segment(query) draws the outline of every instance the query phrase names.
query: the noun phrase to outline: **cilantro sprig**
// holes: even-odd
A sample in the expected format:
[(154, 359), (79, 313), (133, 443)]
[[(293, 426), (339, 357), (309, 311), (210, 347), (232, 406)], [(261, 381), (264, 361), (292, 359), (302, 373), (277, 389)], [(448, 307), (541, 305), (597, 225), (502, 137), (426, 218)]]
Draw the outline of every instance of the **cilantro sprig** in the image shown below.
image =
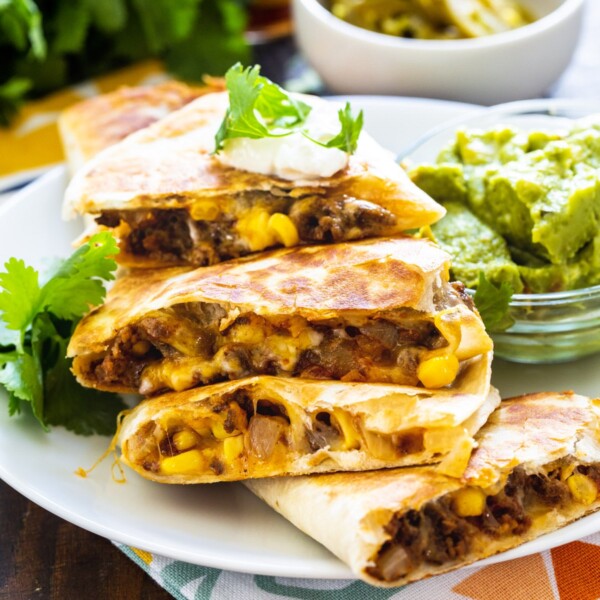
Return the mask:
[(226, 140), (244, 137), (254, 139), (284, 137), (299, 131), (310, 140), (326, 148), (337, 148), (350, 154), (356, 150), (358, 138), (363, 125), (363, 111), (354, 117), (349, 103), (337, 112), (341, 128), (340, 132), (327, 142), (321, 142), (313, 139), (303, 127), (312, 109), (310, 105), (296, 98), (265, 77), (260, 75), (260, 65), (245, 68), (238, 63), (227, 71), (225, 77), (226, 85), (229, 95), (229, 106), (215, 137), (215, 154), (222, 150)]
[(311, 110), (310, 106), (303, 102), (294, 99), (278, 86), (260, 74), (260, 65), (244, 69), (238, 62), (226, 72), (225, 79), (230, 103), (215, 139), (217, 152), (222, 149), (226, 139), (245, 137), (255, 139), (267, 137), (283, 137), (292, 132), (273, 132), (274, 128), (292, 128), (304, 122)]
[(94, 433), (109, 434), (114, 431), (116, 414), (126, 406), (118, 396), (80, 387), (71, 372), (71, 360), (66, 358), (67, 345), (77, 323), (90, 308), (103, 302), (106, 292), (104, 283), (113, 279), (117, 265), (113, 258), (120, 251), (111, 233), (103, 232), (94, 236), (54, 269), (45, 283), (41, 284), (39, 272), (19, 259), (11, 258), (5, 264), (5, 271), (0, 274), (0, 384), (6, 389), (9, 399), (8, 409), (11, 416), (21, 412), (23, 403), (29, 403), (34, 416), (46, 430), (51, 425), (61, 425), (74, 432), (85, 435)]
[(362, 109), (356, 118), (352, 115), (350, 103), (348, 101), (344, 108), (338, 111), (338, 118), (341, 124), (341, 128), (340, 132), (326, 143), (322, 143), (312, 138), (305, 134), (312, 141), (326, 148), (338, 148), (350, 154), (354, 153), (357, 147), (358, 138), (362, 129), (364, 118)]
[(505, 282), (501, 282), (500, 286), (497, 286), (488, 280), (484, 273), (480, 270), (478, 284), (473, 299), (483, 321), (487, 331), (491, 333), (496, 333), (504, 331), (510, 328), (515, 322), (509, 311), (509, 305), (514, 292), (511, 286)]

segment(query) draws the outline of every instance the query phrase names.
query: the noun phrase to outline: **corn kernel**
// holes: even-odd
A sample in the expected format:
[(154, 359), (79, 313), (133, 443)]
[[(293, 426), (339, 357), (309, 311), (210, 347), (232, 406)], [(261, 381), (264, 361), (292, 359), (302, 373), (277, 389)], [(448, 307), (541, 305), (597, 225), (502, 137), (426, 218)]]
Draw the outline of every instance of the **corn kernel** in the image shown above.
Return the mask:
[(467, 487), (456, 492), (453, 498), (453, 508), (457, 515), (463, 517), (472, 517), (481, 515), (485, 509), (486, 503), (486, 496), (481, 489), (473, 487)]
[(569, 463), (561, 467), (561, 473), (560, 477), (561, 481), (565, 481), (572, 475), (576, 468), (576, 464), (574, 463)]
[(209, 425), (205, 423), (205, 418), (201, 421), (196, 421), (194, 424), (194, 430), (201, 439), (205, 439), (209, 437), (212, 433), (211, 429)]
[(299, 241), (299, 237), (297, 229), (290, 217), (282, 213), (275, 213), (270, 216), (268, 223), (268, 229), (280, 243), (287, 247), (298, 245)]
[(213, 436), (218, 439), (223, 440), (227, 438), (235, 436), (240, 432), (234, 429), (230, 432), (227, 432), (224, 427), (223, 421), (217, 421), (211, 425), (211, 429)]
[(178, 451), (182, 452), (188, 450), (192, 448), (197, 444), (198, 438), (197, 434), (191, 430), (187, 429), (178, 432), (173, 435), (173, 442)]
[(165, 457), (162, 461), (160, 467), (161, 473), (166, 475), (199, 473), (205, 468), (205, 459), (199, 450), (195, 449), (170, 457)]
[(146, 354), (150, 349), (151, 345), (147, 340), (142, 340), (137, 342), (133, 345), (132, 350), (133, 354), (137, 356), (142, 356)]
[(276, 243), (275, 235), (268, 228), (270, 214), (265, 210), (257, 207), (255, 207), (238, 220), (235, 228), (248, 244), (251, 251), (258, 251), (263, 249)]
[(422, 384), (427, 388), (439, 388), (451, 384), (455, 379), (459, 369), (459, 362), (457, 358), (454, 354), (449, 354), (434, 357), (424, 361), (418, 366), (417, 375)]
[(243, 435), (238, 435), (234, 437), (230, 437), (226, 438), (223, 442), (223, 450), (224, 456), (227, 462), (231, 463), (243, 452), (244, 448), (244, 442)]
[(249, 324), (235, 325), (230, 335), (232, 341), (245, 344), (259, 344), (263, 342), (265, 335), (263, 330), (261, 327), (253, 326)]
[(190, 210), (190, 216), (195, 220), (213, 221), (218, 217), (220, 210), (216, 201), (207, 199), (203, 200), (199, 200), (193, 204)]
[(596, 500), (598, 493), (597, 486), (593, 480), (585, 475), (580, 473), (576, 473), (567, 478), (567, 484), (572, 495), (577, 501), (585, 505), (591, 505)]
[(360, 448), (361, 444), (361, 439), (352, 422), (351, 416), (344, 412), (336, 411), (334, 417), (338, 424), (342, 432), (344, 439), (344, 449), (348, 450)]

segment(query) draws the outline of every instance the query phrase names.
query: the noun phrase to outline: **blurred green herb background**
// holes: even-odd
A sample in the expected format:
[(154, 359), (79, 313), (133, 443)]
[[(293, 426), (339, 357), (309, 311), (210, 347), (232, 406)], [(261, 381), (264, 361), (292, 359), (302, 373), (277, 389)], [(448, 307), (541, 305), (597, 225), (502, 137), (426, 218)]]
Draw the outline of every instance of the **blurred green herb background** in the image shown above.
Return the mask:
[(69, 84), (90, 78), (141, 59), (155, 57), (163, 60), (168, 71), (178, 78), (194, 82), (200, 81), (203, 74), (222, 75), (235, 61), (248, 62), (250, 51), (244, 38), (248, 0), (0, 0), (0, 124), (7, 125), (17, 112), (20, 104), (27, 98), (34, 98)]

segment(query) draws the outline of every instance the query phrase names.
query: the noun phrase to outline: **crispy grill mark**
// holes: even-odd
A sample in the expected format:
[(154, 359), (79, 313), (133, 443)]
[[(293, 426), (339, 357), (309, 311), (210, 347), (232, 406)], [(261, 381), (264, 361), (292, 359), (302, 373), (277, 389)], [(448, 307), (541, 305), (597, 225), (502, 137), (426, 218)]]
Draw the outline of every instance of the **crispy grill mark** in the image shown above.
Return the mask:
[[(421, 355), (428, 351), (446, 346), (447, 342), (432, 323), (421, 318), (418, 312), (407, 309), (393, 311), (388, 318), (369, 318), (356, 325), (350, 325), (341, 319), (311, 323), (300, 317), (274, 317), (268, 319), (252, 313), (242, 314), (222, 332), (218, 326), (226, 312), (217, 305), (202, 303), (187, 303), (151, 313), (120, 331), (104, 356), (91, 363), (89, 375), (103, 387), (119, 384), (138, 389), (145, 394), (155, 394), (167, 389), (179, 390), (220, 381), (261, 374), (350, 381), (375, 381), (418, 385), (417, 370)], [(179, 373), (180, 381), (173, 383), (174, 373)]]
[(396, 218), (391, 212), (375, 204), (351, 198), (329, 199), (318, 196), (312, 196), (295, 200), (290, 197), (254, 192), (234, 198), (239, 205), (234, 213), (218, 212), (209, 219), (197, 219), (185, 208), (139, 210), (106, 210), (96, 219), (97, 223), (112, 228), (119, 228), (123, 249), (127, 254), (142, 257), (167, 264), (190, 264), (196, 266), (205, 266), (246, 255), (252, 251), (247, 242), (236, 228), (239, 218), (256, 206), (263, 207), (269, 215), (278, 212), (288, 214), (298, 231), (301, 242), (336, 242), (383, 235), (394, 230)]
[(486, 496), (481, 514), (474, 516), (460, 516), (454, 500), (461, 491), (449, 494), (428, 502), (419, 510), (409, 510), (395, 515), (385, 528), (391, 538), (382, 545), (374, 559), (375, 565), (366, 569), (369, 574), (379, 580), (391, 582), (403, 577), (425, 564), (437, 566), (462, 560), (471, 550), (475, 538), (497, 539), (526, 533), (532, 525), (532, 515), (560, 508), (581, 500), (571, 489), (569, 478), (573, 473), (586, 476), (589, 485), (597, 489), (593, 495), (597, 497), (600, 486), (600, 465), (575, 465), (567, 458), (546, 466), (541, 473), (527, 474), (520, 466), (512, 472), (500, 492)]

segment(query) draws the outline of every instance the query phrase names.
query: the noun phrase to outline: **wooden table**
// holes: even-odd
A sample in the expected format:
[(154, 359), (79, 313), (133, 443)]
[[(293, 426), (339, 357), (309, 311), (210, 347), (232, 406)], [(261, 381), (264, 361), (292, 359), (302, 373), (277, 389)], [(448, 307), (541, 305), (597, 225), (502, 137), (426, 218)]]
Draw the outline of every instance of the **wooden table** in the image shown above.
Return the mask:
[(69, 523), (55, 516), (31, 502), (0, 480), (0, 600), (80, 600), (84, 598), (96, 600), (172, 600), (172, 596), (155, 583), (148, 575), (109, 541)]

